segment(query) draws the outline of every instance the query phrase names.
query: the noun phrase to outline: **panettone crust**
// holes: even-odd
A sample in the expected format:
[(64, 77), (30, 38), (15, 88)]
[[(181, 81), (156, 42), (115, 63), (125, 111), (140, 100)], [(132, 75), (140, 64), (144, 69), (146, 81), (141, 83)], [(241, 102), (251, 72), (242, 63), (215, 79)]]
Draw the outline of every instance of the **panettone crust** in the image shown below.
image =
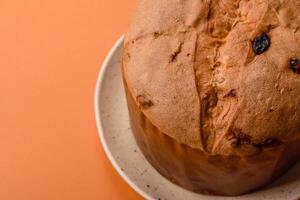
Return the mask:
[[(125, 38), (122, 70), (132, 123), (138, 143), (147, 143), (148, 147), (141, 147), (144, 153), (157, 170), (168, 177), (163, 171), (173, 171), (172, 166), (191, 170), (196, 177), (186, 178), (187, 174), (174, 173), (171, 178), (184, 187), (197, 191), (205, 190), (220, 194), (235, 195), (249, 191), (267, 183), (291, 165), (299, 155), (297, 146), (293, 147), (300, 139), (300, 75), (297, 70), (297, 62), (300, 58), (300, 0), (150, 0), (140, 0), (134, 17)], [(238, 189), (222, 191), (216, 184), (217, 172), (235, 177), (231, 184)], [(206, 165), (210, 159), (216, 159), (220, 165), (227, 164), (236, 171), (231, 173), (216, 166), (207, 167), (207, 175), (195, 173), (202, 169), (200, 164)], [(157, 155), (152, 151), (174, 152), (167, 163), (166, 156), (155, 161)], [(248, 184), (242, 183), (245, 173), (252, 174), (253, 180)], [(199, 161), (185, 162), (194, 157), (199, 153)], [(163, 137), (171, 141), (172, 145), (162, 144)], [(273, 159), (267, 165), (263, 158), (269, 157)], [(146, 129), (145, 122), (155, 128)], [(257, 170), (266, 170), (264, 177)], [(265, 46), (257, 46), (262, 39)], [(228, 161), (232, 156), (239, 161)], [(154, 141), (159, 140), (160, 145), (155, 145)], [(225, 180), (217, 184), (228, 184)]]

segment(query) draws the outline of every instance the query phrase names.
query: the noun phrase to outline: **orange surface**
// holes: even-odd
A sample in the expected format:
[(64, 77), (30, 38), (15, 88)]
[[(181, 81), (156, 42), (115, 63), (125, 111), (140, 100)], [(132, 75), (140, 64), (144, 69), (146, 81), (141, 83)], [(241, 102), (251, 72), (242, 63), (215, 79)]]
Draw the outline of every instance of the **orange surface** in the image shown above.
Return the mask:
[(0, 5), (0, 93), (0, 196), (0, 200), (88, 200), (141, 199), (121, 178), (112, 167), (105, 155), (99, 141), (95, 124), (93, 102), (94, 89), (99, 69), (107, 52), (121, 34), (126, 30), (129, 17), (135, 5), (135, 0), (122, 1), (118, 0), (1, 0)]

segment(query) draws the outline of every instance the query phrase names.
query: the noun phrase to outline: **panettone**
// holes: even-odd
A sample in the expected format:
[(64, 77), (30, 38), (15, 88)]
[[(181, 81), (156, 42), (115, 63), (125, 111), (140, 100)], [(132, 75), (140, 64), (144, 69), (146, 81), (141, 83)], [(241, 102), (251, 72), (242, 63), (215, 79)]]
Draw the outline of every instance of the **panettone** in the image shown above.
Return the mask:
[(196, 192), (225, 195), (237, 195), (249, 192), (267, 184), (287, 170), (300, 156), (300, 10), (300, 0), (139, 0), (138, 7), (125, 38), (122, 71), (132, 127), (137, 143), (148, 160), (161, 174), (176, 184)]

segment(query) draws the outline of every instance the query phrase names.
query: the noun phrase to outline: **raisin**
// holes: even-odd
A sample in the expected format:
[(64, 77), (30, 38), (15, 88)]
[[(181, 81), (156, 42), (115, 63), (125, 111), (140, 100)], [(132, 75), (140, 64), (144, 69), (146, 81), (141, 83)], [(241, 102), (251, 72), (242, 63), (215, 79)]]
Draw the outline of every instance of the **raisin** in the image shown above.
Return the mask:
[(158, 32), (154, 32), (153, 35), (156, 40), (160, 35), (160, 33)]
[(268, 138), (270, 139), (266, 139), (262, 144), (264, 146), (268, 147), (269, 146), (278, 145), (282, 143), (281, 141), (275, 138)]
[(234, 138), (231, 142), (231, 146), (234, 147), (239, 147), (241, 143), (240, 140), (235, 138), (235, 140)]
[(299, 59), (291, 59), (289, 60), (290, 68), (293, 72), (294, 72), (298, 74), (300, 74), (300, 63)]
[(237, 95), (237, 91), (234, 89), (230, 90), (224, 97), (224, 98), (229, 97), (236, 97)]
[(252, 43), (252, 47), (255, 54), (258, 55), (263, 53), (269, 48), (270, 44), (270, 40), (269, 36), (265, 33), (262, 34), (256, 37), (254, 41)]
[(282, 141), (278, 140), (280, 139), (274, 138), (269, 138), (259, 143), (253, 143), (252, 145), (256, 147), (260, 150), (263, 150), (261, 149), (271, 147), (282, 144)]
[(154, 105), (152, 101), (147, 97), (143, 95), (138, 95), (137, 98), (137, 100), (139, 104), (142, 108), (147, 109), (153, 106)]
[(250, 135), (244, 134), (241, 129), (235, 128), (233, 128), (230, 133), (230, 134), (226, 136), (226, 139), (230, 141), (232, 147), (239, 147), (240, 145), (247, 144), (251, 144), (251, 139), (252, 139)]

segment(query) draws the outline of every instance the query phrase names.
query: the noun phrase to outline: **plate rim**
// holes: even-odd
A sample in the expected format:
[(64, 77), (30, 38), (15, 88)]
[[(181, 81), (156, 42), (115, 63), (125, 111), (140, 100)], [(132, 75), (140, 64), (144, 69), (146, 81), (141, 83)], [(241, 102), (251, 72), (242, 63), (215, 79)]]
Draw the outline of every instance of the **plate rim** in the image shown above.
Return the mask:
[[(94, 108), (96, 123), (97, 130), (100, 141), (104, 150), (105, 154), (112, 165), (113, 167), (125, 182), (136, 192), (143, 198), (149, 200), (155, 200), (155, 199), (151, 194), (144, 190), (133, 180), (126, 174), (126, 171), (121, 170), (121, 168), (111, 151), (107, 141), (105, 138), (104, 130), (103, 125), (104, 124), (102, 119), (101, 114), (100, 108), (103, 102), (101, 99), (103, 95), (101, 94), (103, 86), (105, 74), (108, 68), (110, 63), (115, 55), (116, 51), (123, 47), (124, 39), (126, 34), (122, 34), (116, 41), (106, 56), (100, 69), (98, 73), (95, 90), (94, 93)], [(218, 198), (223, 196), (215, 196), (218, 197)]]
[(105, 153), (108, 159), (112, 165), (113, 167), (128, 185), (136, 192), (146, 199), (153, 200), (155, 199), (152, 197), (136, 185), (118, 165), (116, 160), (110, 151), (107, 143), (104, 136), (104, 133), (100, 111), (101, 97), (101, 87), (104, 80), (104, 76), (110, 62), (114, 55), (116, 51), (117, 50), (122, 47), (123, 41), (124, 43), (125, 34), (123, 34), (114, 44), (112, 48), (109, 51), (105, 58), (98, 74), (94, 96), (94, 109), (96, 121), (97, 130), (99, 138)]

